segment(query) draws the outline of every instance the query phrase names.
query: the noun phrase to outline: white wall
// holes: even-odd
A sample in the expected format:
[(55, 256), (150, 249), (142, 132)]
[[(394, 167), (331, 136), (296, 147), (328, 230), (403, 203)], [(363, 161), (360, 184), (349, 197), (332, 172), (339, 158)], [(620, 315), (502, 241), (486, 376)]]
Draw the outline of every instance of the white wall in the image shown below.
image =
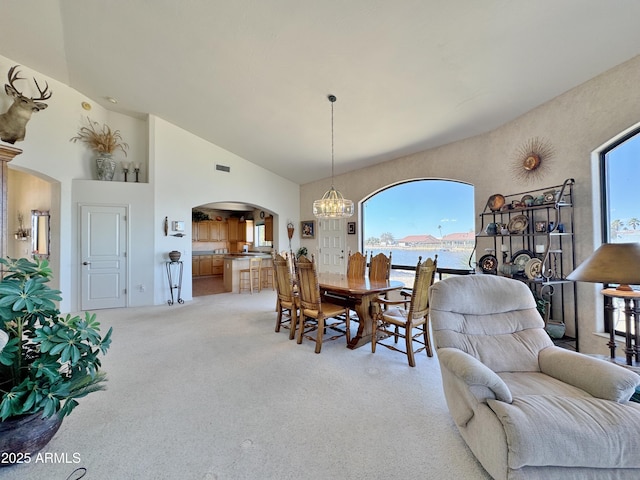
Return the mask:
[[(635, 57), (506, 124), (492, 132), (339, 176), (335, 177), (335, 186), (346, 197), (358, 203), (374, 192), (389, 185), (410, 179), (423, 178), (453, 179), (467, 182), (475, 186), (475, 213), (480, 213), (490, 195), (495, 193), (510, 194), (560, 184), (567, 178), (575, 178), (575, 226), (577, 246), (577, 264), (585, 260), (594, 250), (601, 235), (597, 211), (599, 200), (597, 170), (592, 153), (604, 143), (640, 120), (640, 57)], [(602, 337), (594, 334), (603, 332), (601, 298), (598, 285), (578, 283), (578, 313), (581, 351), (605, 354), (609, 351)], [(537, 182), (529, 184), (519, 182), (511, 172), (517, 149), (532, 137), (545, 138), (552, 144), (556, 152), (547, 174)], [(313, 200), (318, 198), (330, 187), (330, 180), (326, 179), (301, 186), (301, 217), (312, 218), (311, 209)], [(355, 236), (347, 236), (348, 248), (355, 250), (359, 248)], [(316, 248), (313, 241), (305, 240), (307, 248)], [(436, 209), (438, 205), (424, 205), (425, 209)], [(360, 223), (359, 212), (352, 220)]]
[[(240, 202), (255, 205), (278, 214), (280, 221), (274, 222), (274, 249), (281, 250), (288, 247), (286, 228), (286, 219), (293, 219), (294, 223), (298, 223), (300, 194), (299, 186), (245, 160), (157, 117), (150, 117), (150, 155), (153, 160), (151, 174), (154, 187), (156, 245), (154, 261), (157, 285), (155, 303), (166, 302), (170, 294), (164, 266), (169, 250), (180, 250), (183, 254), (183, 259), (188, 260), (191, 255), (191, 209), (202, 204), (217, 202)], [(162, 225), (166, 215), (169, 221), (184, 220), (187, 237), (163, 236)], [(192, 297), (191, 282), (183, 282), (182, 296), (186, 301)], [(190, 280), (192, 271), (190, 261), (184, 261), (184, 277)], [(230, 174), (215, 170), (216, 163), (231, 167)]]
[[(182, 298), (191, 300), (191, 207), (215, 201), (238, 201), (252, 204), (277, 213), (283, 220), (274, 224), (276, 249), (286, 246), (286, 218), (298, 223), (299, 203), (299, 186), (201, 139), (157, 117), (133, 117), (108, 111), (73, 89), (22, 65), (22, 76), (28, 79), (35, 76), (41, 84), (46, 81), (53, 93), (46, 110), (35, 113), (28, 124), (25, 140), (16, 144), (24, 152), (9, 163), (9, 169), (30, 172), (51, 185), (52, 266), (56, 280), (51, 284), (62, 291), (61, 312), (71, 312), (79, 310), (79, 282), (80, 262), (78, 244), (78, 205), (83, 203), (122, 204), (130, 206), (129, 296), (127, 305), (134, 306), (166, 303), (169, 293), (164, 266), (167, 252), (176, 249), (184, 252), (185, 267)], [(98, 122), (120, 130), (124, 139), (130, 146), (127, 157), (118, 152), (113, 156), (116, 161), (141, 162), (142, 168), (139, 184), (132, 183), (132, 175), (126, 185), (120, 168), (112, 182), (95, 181), (95, 156), (85, 145), (69, 141), (87, 121), (87, 116)], [(184, 220), (187, 226), (185, 238), (165, 237), (162, 226), (165, 215), (171, 220)], [(0, 73), (21, 62), (0, 56)], [(232, 174), (223, 174), (214, 170), (216, 161), (232, 167)], [(8, 96), (0, 94), (0, 111), (4, 112), (11, 104)], [(24, 94), (31, 95), (29, 82), (24, 81)], [(83, 109), (82, 102), (87, 102), (93, 106), (90, 111)], [(21, 187), (9, 185), (9, 191)], [(9, 212), (16, 210), (8, 203)], [(16, 192), (17, 198), (26, 194)]]

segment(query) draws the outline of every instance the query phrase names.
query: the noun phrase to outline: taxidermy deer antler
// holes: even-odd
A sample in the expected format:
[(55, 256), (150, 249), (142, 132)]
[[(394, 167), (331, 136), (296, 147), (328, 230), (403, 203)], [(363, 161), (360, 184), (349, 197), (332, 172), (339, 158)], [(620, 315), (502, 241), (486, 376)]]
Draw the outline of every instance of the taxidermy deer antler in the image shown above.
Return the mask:
[(35, 77), (33, 79), (40, 94), (37, 98), (30, 98), (26, 97), (15, 87), (14, 82), (25, 78), (19, 77), (20, 71), (15, 69), (20, 65), (16, 65), (11, 68), (8, 73), (9, 84), (5, 84), (5, 92), (14, 99), (13, 103), (5, 113), (0, 116), (0, 139), (11, 144), (24, 140), (26, 131), (26, 124), (30, 120), (32, 113), (45, 109), (48, 105), (38, 100), (48, 100), (52, 95), (52, 91), (49, 90), (48, 83), (45, 82), (45, 89), (41, 89)]

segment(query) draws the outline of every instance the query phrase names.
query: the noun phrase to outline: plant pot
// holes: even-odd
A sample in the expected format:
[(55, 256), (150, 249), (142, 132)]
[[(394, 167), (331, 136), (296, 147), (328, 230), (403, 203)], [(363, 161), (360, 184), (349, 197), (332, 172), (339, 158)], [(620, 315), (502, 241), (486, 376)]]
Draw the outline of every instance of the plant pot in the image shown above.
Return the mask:
[(168, 255), (171, 262), (176, 262), (180, 260), (181, 256), (181, 252), (175, 250), (170, 252), (169, 253)]
[(0, 467), (8, 466), (17, 463), (27, 461), (23, 454), (28, 454), (32, 455), (42, 449), (53, 437), (60, 427), (62, 420), (57, 414), (45, 419), (42, 418), (42, 412), (15, 417), (0, 422), (0, 451), (7, 455), (0, 461)]
[(107, 153), (100, 153), (96, 159), (97, 170), (98, 180), (111, 181), (114, 175), (116, 166), (116, 162), (112, 159), (112, 155)]

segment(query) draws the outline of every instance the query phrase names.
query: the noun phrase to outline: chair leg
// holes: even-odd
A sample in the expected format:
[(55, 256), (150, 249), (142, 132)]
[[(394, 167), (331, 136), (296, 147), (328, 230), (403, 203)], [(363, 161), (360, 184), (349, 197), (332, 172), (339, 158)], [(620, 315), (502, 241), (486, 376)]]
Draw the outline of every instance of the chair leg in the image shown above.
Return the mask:
[(414, 355), (413, 346), (412, 330), (411, 325), (407, 325), (405, 329), (406, 350), (408, 358), (408, 362), (411, 367), (415, 367), (415, 359)]
[(346, 312), (345, 328), (346, 330), (346, 341), (348, 345), (350, 342), (351, 335), (350, 328), (350, 316), (349, 309), (347, 309)]
[(301, 344), (303, 339), (305, 326), (306, 322), (306, 318), (302, 312), (301, 308), (299, 324), (300, 322), (300, 324), (298, 328), (298, 333), (297, 344)]
[(298, 321), (297, 318), (297, 309), (294, 304), (290, 312), (291, 314), (290, 330), (289, 339), (292, 340), (294, 339)]
[(321, 352), (323, 337), (323, 333), (325, 330), (325, 320), (324, 318), (321, 314), (318, 319), (318, 327), (316, 335), (316, 342), (315, 353), (318, 354)]
[(276, 320), (275, 332), (279, 332), (281, 327), (282, 313), (282, 308), (278, 308), (277, 321)]
[(427, 355), (428, 357), (432, 357), (433, 355), (430, 337), (430, 328), (429, 324), (430, 320), (428, 317), (423, 325), (424, 333), (423, 332), (424, 338), (424, 339)]

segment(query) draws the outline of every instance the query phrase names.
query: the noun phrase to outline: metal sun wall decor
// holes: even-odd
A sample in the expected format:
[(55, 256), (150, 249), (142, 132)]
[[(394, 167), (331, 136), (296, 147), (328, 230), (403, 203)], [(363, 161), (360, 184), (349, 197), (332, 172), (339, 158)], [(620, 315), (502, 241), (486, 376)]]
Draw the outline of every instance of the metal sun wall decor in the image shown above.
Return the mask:
[(542, 139), (538, 137), (533, 137), (528, 140), (515, 151), (514, 156), (514, 160), (511, 168), (514, 177), (521, 182), (532, 182), (543, 177), (549, 169), (550, 161), (555, 156), (555, 151), (552, 145), (546, 139)]

